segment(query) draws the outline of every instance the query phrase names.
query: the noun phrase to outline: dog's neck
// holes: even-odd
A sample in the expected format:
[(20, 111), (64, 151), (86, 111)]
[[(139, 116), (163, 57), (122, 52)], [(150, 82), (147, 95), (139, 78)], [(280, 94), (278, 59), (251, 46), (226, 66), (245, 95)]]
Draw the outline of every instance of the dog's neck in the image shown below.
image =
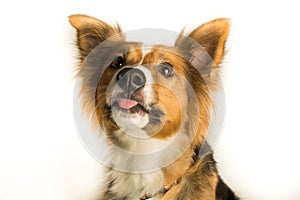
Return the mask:
[[(128, 173), (117, 171), (110, 169), (107, 174), (106, 182), (109, 183), (107, 190), (106, 198), (109, 199), (112, 197), (109, 195), (116, 196), (120, 199), (126, 197), (129, 199), (139, 199), (156, 198), (165, 196), (169, 196), (169, 189), (174, 194), (178, 185), (186, 184), (186, 185), (190, 184), (188, 180), (192, 176), (197, 173), (201, 173), (205, 174), (207, 172), (214, 171), (214, 169), (210, 170), (209, 168), (211, 160), (210, 155), (204, 156), (200, 154), (204, 152), (200, 146), (196, 148), (187, 150), (183, 155), (172, 164), (162, 169), (149, 173), (136, 174), (132, 173)], [(129, 191), (128, 187), (132, 188)], [(199, 172), (199, 167), (201, 169)], [(194, 183), (198, 183), (199, 181)]]

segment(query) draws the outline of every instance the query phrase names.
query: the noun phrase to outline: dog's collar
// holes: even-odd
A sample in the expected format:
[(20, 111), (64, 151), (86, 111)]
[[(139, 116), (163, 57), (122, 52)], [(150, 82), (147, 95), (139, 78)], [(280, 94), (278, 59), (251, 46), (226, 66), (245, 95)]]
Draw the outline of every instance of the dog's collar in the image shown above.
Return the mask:
[(139, 200), (146, 200), (154, 197), (160, 194), (164, 194), (168, 192), (172, 187), (172, 186), (177, 184), (178, 183), (176, 180), (175, 182), (164, 187), (156, 193), (154, 194), (145, 194), (140, 197)]

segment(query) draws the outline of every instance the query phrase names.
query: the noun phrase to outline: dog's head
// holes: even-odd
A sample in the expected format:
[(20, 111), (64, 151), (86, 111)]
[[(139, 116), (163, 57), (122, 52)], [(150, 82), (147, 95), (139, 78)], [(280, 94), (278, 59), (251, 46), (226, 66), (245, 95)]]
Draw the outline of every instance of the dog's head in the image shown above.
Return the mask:
[(96, 126), (100, 126), (111, 142), (123, 148), (129, 148), (131, 140), (151, 138), (151, 141), (166, 141), (179, 134), (187, 135), (193, 147), (205, 138), (209, 124), (212, 101), (209, 91), (218, 89), (218, 77), (219, 65), (224, 54), (224, 46), (229, 30), (229, 19), (217, 19), (200, 26), (187, 35), (183, 33), (179, 34), (174, 46), (165, 46), (161, 45), (147, 46), (139, 42), (127, 42), (119, 26), (111, 26), (95, 18), (83, 15), (74, 15), (69, 17), (71, 25), (76, 28), (80, 58), (77, 75), (81, 80), (80, 92), (85, 113), (92, 116)]

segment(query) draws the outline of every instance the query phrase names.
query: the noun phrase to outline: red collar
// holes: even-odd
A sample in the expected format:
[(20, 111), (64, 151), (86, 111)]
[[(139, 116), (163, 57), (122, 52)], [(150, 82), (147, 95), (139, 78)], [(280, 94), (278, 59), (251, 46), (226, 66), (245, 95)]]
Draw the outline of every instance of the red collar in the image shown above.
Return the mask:
[(168, 192), (172, 187), (173, 185), (177, 184), (177, 181), (176, 181), (172, 184), (170, 184), (164, 187), (156, 193), (152, 195), (153, 194), (145, 194), (140, 197), (139, 200), (146, 200), (154, 197), (160, 194), (164, 194)]

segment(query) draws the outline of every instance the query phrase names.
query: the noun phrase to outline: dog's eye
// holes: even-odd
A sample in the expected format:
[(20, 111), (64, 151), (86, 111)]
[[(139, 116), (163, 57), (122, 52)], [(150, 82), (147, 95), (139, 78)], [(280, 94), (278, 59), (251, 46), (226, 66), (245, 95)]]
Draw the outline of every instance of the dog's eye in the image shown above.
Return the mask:
[(168, 78), (168, 77), (172, 77), (174, 74), (173, 66), (169, 63), (165, 62), (166, 63), (161, 63), (158, 67), (159, 72), (164, 76)]
[(123, 67), (124, 63), (124, 61), (123, 57), (120, 56), (116, 58), (111, 64), (112, 67), (115, 68), (119, 68)]

